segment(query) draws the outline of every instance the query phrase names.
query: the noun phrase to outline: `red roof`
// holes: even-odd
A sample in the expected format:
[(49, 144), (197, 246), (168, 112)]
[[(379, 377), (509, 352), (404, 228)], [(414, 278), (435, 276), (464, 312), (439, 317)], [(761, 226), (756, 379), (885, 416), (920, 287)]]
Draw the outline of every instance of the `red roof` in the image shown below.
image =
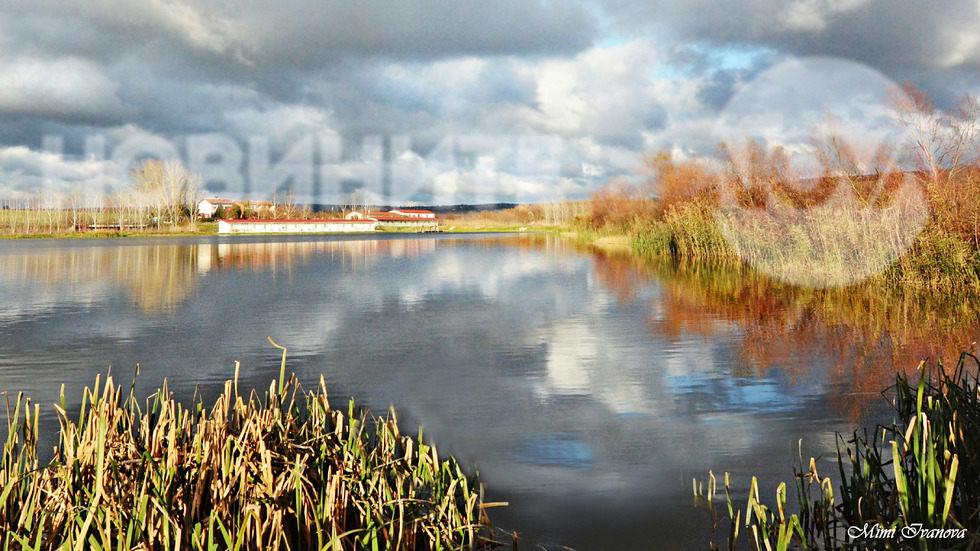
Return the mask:
[(226, 204), (232, 204), (235, 202), (229, 199), (217, 198), (205, 198), (200, 201), (207, 201), (210, 203), (215, 204), (219, 203)]
[(223, 219), (218, 221), (241, 223), (326, 223), (370, 223), (376, 220), (359, 220), (337, 219), (252, 219)]
[(381, 221), (389, 221), (412, 222), (430, 222), (438, 220), (437, 218), (422, 218), (403, 216), (370, 216), (369, 218), (374, 220)]

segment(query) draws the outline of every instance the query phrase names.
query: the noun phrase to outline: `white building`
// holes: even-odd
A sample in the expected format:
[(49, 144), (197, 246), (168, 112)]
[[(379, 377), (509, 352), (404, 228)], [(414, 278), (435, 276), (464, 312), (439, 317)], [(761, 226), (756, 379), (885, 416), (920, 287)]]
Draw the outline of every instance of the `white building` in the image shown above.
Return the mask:
[(431, 211), (425, 210), (403, 209), (399, 209), (395, 210), (391, 210), (388, 212), (392, 215), (402, 216), (414, 218), (435, 219), (436, 217), (435, 213)]
[(260, 216), (274, 214), (276, 210), (276, 206), (273, 202), (265, 201), (233, 200), (221, 198), (208, 198), (198, 201), (198, 212), (200, 218), (213, 218), (219, 208), (223, 209), (225, 216), (232, 216), (232, 209), (237, 205), (242, 213), (248, 210), (254, 215)]
[(387, 227), (414, 227), (422, 229), (437, 229), (439, 222), (432, 211), (410, 210), (392, 210), (385, 212), (371, 212), (367, 214), (366, 219), (376, 220), (380, 226)]
[(377, 220), (355, 220), (335, 219), (301, 220), (270, 220), (251, 219), (247, 220), (218, 220), (218, 232), (222, 234), (243, 233), (332, 233), (371, 232), (377, 229), (378, 224)]
[(233, 200), (215, 197), (203, 199), (198, 202), (198, 213), (201, 218), (212, 218), (219, 208), (222, 208), (229, 216), (231, 215), (230, 211), (235, 203)]

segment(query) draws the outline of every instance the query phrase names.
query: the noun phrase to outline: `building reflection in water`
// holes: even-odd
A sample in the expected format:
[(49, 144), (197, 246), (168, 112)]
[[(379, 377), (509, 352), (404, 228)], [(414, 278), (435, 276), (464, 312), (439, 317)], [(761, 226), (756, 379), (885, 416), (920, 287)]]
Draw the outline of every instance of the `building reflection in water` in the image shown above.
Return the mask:
[(0, 255), (0, 275), (7, 284), (29, 285), (35, 295), (52, 296), (70, 293), (75, 301), (90, 301), (105, 295), (114, 288), (125, 288), (133, 302), (146, 312), (157, 312), (171, 309), (189, 298), (199, 283), (199, 278), (217, 270), (264, 270), (286, 273), (317, 255), (328, 255), (352, 270), (367, 269), (380, 257), (401, 258), (433, 254), (437, 243), (431, 239), (364, 239), (357, 240), (284, 241), (280, 242), (213, 242), (193, 244), (128, 244), (121, 246), (115, 242), (108, 246), (79, 246), (75, 243), (63, 246), (47, 246), (20, 253), (14, 252)]

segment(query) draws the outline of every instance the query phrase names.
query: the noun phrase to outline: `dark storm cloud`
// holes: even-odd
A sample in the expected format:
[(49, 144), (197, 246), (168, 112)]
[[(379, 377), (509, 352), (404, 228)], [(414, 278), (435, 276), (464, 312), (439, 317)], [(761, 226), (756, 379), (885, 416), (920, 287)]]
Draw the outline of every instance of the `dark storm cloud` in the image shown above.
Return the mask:
[(416, 59), (463, 55), (520, 55), (532, 53), (568, 53), (591, 44), (597, 28), (587, 10), (577, 3), (435, 0), (393, 3), (380, 0), (353, 2), (310, 0), (289, 0), (281, 2), (208, 0), (188, 2), (106, 0), (75, 3), (43, 0), (39, 2), (16, 1), (5, 8), (2, 28), (26, 51), (49, 53), (73, 52), (83, 56), (104, 59), (118, 59), (161, 41), (169, 45), (169, 58), (195, 52), (194, 60), (203, 65), (214, 60), (214, 56), (246, 68), (317, 67), (342, 58), (379, 56)]
[(980, 6), (974, 0), (953, 0), (935, 3), (918, 0), (755, 0), (719, 3), (711, 0), (634, 2), (629, 0), (602, 0), (607, 14), (620, 28), (635, 32), (649, 29), (668, 34), (678, 42), (706, 43), (716, 46), (759, 47), (799, 55), (824, 55), (837, 56), (865, 63), (898, 80), (935, 70), (966, 68), (974, 72), (980, 67)]
[(697, 96), (701, 103), (714, 110), (718, 110), (722, 109), (735, 93), (735, 86), (741, 80), (736, 71), (724, 70), (720, 70), (712, 74), (698, 89)]
[(725, 68), (709, 71), (705, 71), (706, 73), (698, 87), (697, 94), (698, 100), (712, 112), (716, 112), (724, 108), (736, 93), (739, 87), (752, 80), (773, 63), (771, 56), (758, 56), (750, 67), (742, 68)]
[(590, 16), (579, 3), (512, 2), (501, 0), (435, 0), (396, 3), (379, 0), (356, 2), (323, 2), (315, 0), (298, 0), (270, 9), (266, 2), (246, 2), (235, 26), (237, 36), (259, 59), (284, 60), (314, 66), (335, 57), (378, 55), (399, 58), (441, 57), (445, 55), (555, 53), (575, 51), (588, 45), (594, 37), (595, 28)]
[[(515, 197), (561, 195), (573, 185), (596, 185), (609, 176), (633, 171), (643, 152), (663, 148), (710, 156), (710, 129), (731, 98), (762, 71), (787, 58), (821, 55), (858, 61), (899, 82), (908, 78), (921, 84), (944, 105), (980, 84), (980, 20), (977, 3), (956, 0), (937, 5), (922, 1), (848, 0), (749, 0), (740, 2), (599, 0), (510, 2), (501, 0), (422, 0), (409, 2), (288, 0), (276, 3), (253, 0), (93, 0), (84, 2), (15, 0), (0, 7), (0, 149), (25, 145), (39, 153), (44, 135), (63, 135), (66, 153), (80, 156), (87, 135), (105, 133), (110, 148), (133, 135), (159, 136), (183, 148), (188, 135), (219, 133), (246, 147), (253, 135), (269, 138), (276, 159), (306, 134), (341, 136), (346, 154), (356, 157), (364, 140), (411, 134), (419, 191), (443, 199), (470, 189), (475, 196), (489, 193), (482, 182), (493, 181)], [(542, 191), (534, 177), (514, 171), (495, 181), (507, 169), (502, 159), (464, 166), (433, 160), (451, 136), (490, 136), (499, 143), (520, 136), (540, 137), (533, 164), (553, 163), (553, 191)], [(560, 155), (549, 149), (550, 137), (563, 141)], [(0, 179), (21, 169), (0, 165)], [(469, 153), (476, 161), (488, 156), (479, 149)], [(38, 166), (50, 166), (52, 159), (37, 156)]]
[[(0, 63), (21, 67), (59, 68), (57, 73), (76, 77), (70, 93), (51, 90), (34, 98), (0, 98), (0, 110), (7, 119), (14, 115), (81, 124), (130, 122), (160, 132), (219, 130), (227, 106), (256, 105), (260, 98), (285, 103), (316, 102), (343, 118), (354, 112), (370, 128), (372, 119), (403, 113), (415, 123), (428, 117), (461, 117), (467, 109), (442, 103), (446, 97), (423, 87), (411, 87), (377, 68), (385, 63), (401, 63), (409, 69), (436, 61), (471, 56), (485, 58), (576, 54), (601, 37), (592, 14), (599, 10), (624, 33), (653, 31), (669, 38), (668, 62), (691, 73), (710, 74), (698, 95), (714, 110), (730, 95), (730, 87), (749, 75), (744, 70), (718, 69), (718, 58), (707, 45), (765, 49), (802, 55), (835, 55), (867, 63), (895, 79), (940, 77), (955, 69), (958, 83), (976, 82), (978, 4), (959, 0), (936, 5), (923, 2), (871, 0), (751, 0), (741, 3), (599, 0), (599, 7), (581, 3), (428, 0), (404, 3), (295, 0), (277, 3), (210, 0), (191, 2), (105, 0), (79, 3), (43, 0), (39, 2), (13, 1), (0, 10)], [(471, 105), (532, 104), (535, 84), (497, 63), (466, 90), (457, 90)], [(309, 93), (330, 87), (331, 94)]]
[[(483, 120), (487, 113), (508, 105), (527, 105), (534, 102), (537, 84), (532, 75), (520, 70), (519, 63), (510, 58), (467, 58), (431, 63), (408, 62), (397, 64), (375, 64), (359, 71), (355, 80), (348, 83), (354, 90), (343, 107), (335, 105), (339, 111), (358, 110), (365, 105), (384, 106), (405, 114), (416, 113), (425, 117), (441, 120), (451, 125), (469, 125), (490, 122)], [(330, 82), (344, 82), (343, 75), (336, 75)]]
[[(269, 102), (316, 104), (343, 114), (359, 113), (361, 119), (391, 115), (393, 111), (413, 112), (412, 100), (430, 104), (417, 106), (437, 117), (448, 107), (433, 104), (426, 91), (392, 90), (398, 83), (376, 72), (379, 64), (403, 61), (418, 64), (464, 56), (528, 56), (572, 53), (589, 45), (595, 37), (595, 23), (581, 4), (533, 3), (434, 0), (408, 3), (293, 0), (279, 3), (210, 1), (187, 2), (105, 0), (81, 3), (43, 1), (15, 2), (0, 9), (0, 68), (14, 68), (43, 82), (19, 82), (23, 94), (0, 93), (0, 117), (15, 116), (72, 123), (135, 124), (160, 133), (222, 130), (226, 109), (261, 108)], [(527, 99), (528, 88), (497, 69), (491, 69), (463, 93), (484, 104)], [(76, 81), (38, 95), (30, 92), (73, 77)], [(314, 92), (327, 88), (336, 93), (325, 97)], [(360, 126), (359, 121), (348, 121), (348, 127)]]

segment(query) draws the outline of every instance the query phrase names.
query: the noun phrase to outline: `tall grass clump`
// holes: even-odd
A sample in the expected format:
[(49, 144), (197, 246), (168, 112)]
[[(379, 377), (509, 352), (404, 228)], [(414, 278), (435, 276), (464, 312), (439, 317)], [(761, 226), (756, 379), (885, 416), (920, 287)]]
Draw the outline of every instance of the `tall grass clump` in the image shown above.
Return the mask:
[(592, 194), (587, 204), (587, 212), (580, 214), (573, 219), (573, 226), (581, 232), (587, 232), (597, 236), (612, 234), (632, 234), (638, 228), (654, 219), (652, 210), (654, 203), (644, 190), (624, 180), (613, 180)]
[(631, 183), (616, 179), (591, 197), (589, 214), (579, 219), (578, 228), (597, 234), (618, 233), (630, 236), (634, 249), (651, 257), (744, 262), (769, 275), (797, 285), (841, 286), (873, 278), (891, 284), (945, 288), (980, 288), (980, 102), (968, 95), (952, 110), (940, 110), (922, 93), (909, 84), (888, 99), (892, 117), (905, 136), (872, 149), (838, 134), (833, 121), (814, 129), (810, 144), (781, 145), (751, 140), (720, 143), (715, 157), (699, 160), (664, 152), (645, 158), (640, 178)]
[(39, 408), (21, 395), (8, 410), (8, 436), (0, 463), (0, 540), (3, 550), (94, 549), (303, 549), (332, 550), (375, 549), (470, 549), (491, 547), (480, 487), (452, 458), (441, 459), (434, 447), (400, 433), (393, 410), (384, 418), (375, 418), (351, 404), (343, 411), (331, 410), (322, 376), (316, 392), (304, 393), (293, 376), (283, 382), (284, 369), (261, 398), (254, 390), (247, 398), (238, 394), (237, 372), (208, 411), (201, 403), (185, 409), (171, 397), (166, 385), (148, 399), (144, 408), (109, 377), (85, 391), (77, 422), (68, 416), (64, 403), (56, 408), (62, 430), (53, 460), (42, 466), (37, 452)]
[(729, 244), (720, 230), (712, 213), (715, 207), (702, 201), (692, 201), (674, 204), (659, 217), (635, 228), (632, 237), (632, 248), (641, 254), (663, 256), (679, 259), (704, 261), (741, 262), (737, 253)]
[(916, 284), (946, 290), (956, 290), (970, 288), (980, 288), (980, 251), (970, 238), (946, 230), (935, 223), (925, 227), (921, 236), (905, 255), (882, 275), (884, 280), (907, 284)]
[[(878, 426), (873, 432), (855, 431), (850, 439), (838, 434), (837, 462), (840, 485), (836, 495), (831, 478), (819, 475), (814, 458), (804, 470), (801, 454), (796, 473), (796, 513), (790, 513), (785, 482), (778, 487), (774, 506), (764, 504), (755, 477), (752, 481), (746, 510), (736, 510), (732, 503), (729, 476), (725, 474), (725, 495), (729, 522), (728, 549), (736, 549), (743, 528), (751, 549), (872, 549), (893, 550), (980, 549), (980, 463), (974, 459), (980, 455), (980, 374), (967, 374), (967, 365), (980, 368), (980, 359), (964, 353), (951, 376), (940, 367), (933, 380), (924, 369), (917, 385), (899, 374), (894, 387), (894, 403), (898, 421), (889, 427)], [(705, 503), (717, 522), (713, 497), (718, 491), (716, 479), (711, 475), (706, 490), (695, 483), (696, 502)]]

